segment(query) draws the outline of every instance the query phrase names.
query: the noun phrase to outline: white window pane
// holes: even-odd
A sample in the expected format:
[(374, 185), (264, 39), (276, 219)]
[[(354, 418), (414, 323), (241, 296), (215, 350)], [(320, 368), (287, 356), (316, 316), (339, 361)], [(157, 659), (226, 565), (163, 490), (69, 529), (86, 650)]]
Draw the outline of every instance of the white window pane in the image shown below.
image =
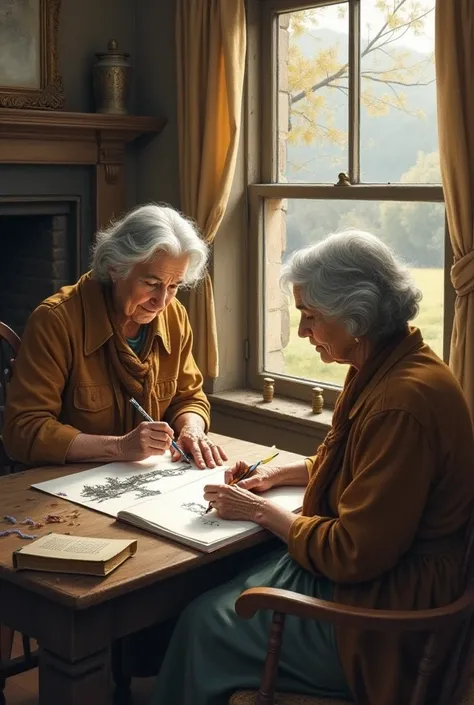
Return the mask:
[(381, 238), (409, 265), (416, 283), (423, 293), (419, 314), (412, 324), (420, 327), (425, 340), (441, 358), (443, 353), (444, 265), (445, 219), (444, 203), (429, 203), (333, 200), (325, 201), (292, 199), (267, 201), (265, 210), (264, 251), (264, 368), (267, 373), (282, 374), (332, 384), (342, 384), (348, 367), (336, 364), (324, 364), (308, 343), (297, 336), (299, 317), (291, 302), (287, 302), (279, 287), (281, 264), (292, 251), (323, 238), (330, 233), (352, 227), (369, 231)]
[(279, 181), (333, 183), (337, 182), (337, 173), (348, 170), (348, 5), (344, 2), (312, 9), (281, 14), (279, 18), (276, 65), (278, 90), (276, 98), (277, 132), (276, 146)]
[[(411, 0), (395, 3), (384, 0), (361, 0), (361, 111), (360, 134), (361, 182), (411, 182), (440, 183), (437, 125), (436, 88), (434, 58), (434, 30), (435, 0)], [(419, 169), (413, 169), (421, 152), (430, 156)]]

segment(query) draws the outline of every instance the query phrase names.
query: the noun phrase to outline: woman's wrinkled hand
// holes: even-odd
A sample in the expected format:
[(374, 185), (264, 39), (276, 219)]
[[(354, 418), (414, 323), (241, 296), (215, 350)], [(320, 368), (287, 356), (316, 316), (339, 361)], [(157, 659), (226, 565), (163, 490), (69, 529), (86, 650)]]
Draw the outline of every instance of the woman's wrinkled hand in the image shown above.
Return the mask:
[(165, 422), (142, 422), (132, 431), (118, 439), (119, 451), (119, 456), (122, 460), (135, 461), (145, 459), (153, 455), (161, 455), (170, 449), (171, 443), (174, 433), (171, 427)]
[(239, 481), (238, 480), (248, 470), (249, 465), (243, 461), (239, 461), (231, 468), (225, 472), (225, 484), (231, 484), (237, 480), (236, 484), (237, 487), (255, 492), (263, 492), (274, 486), (277, 482), (276, 478), (278, 471), (278, 467), (265, 467), (261, 465), (256, 468), (249, 477)]
[(259, 523), (259, 518), (266, 500), (263, 498), (237, 485), (210, 485), (204, 486), (204, 499), (208, 502), (221, 518), (231, 520), (242, 520), (253, 521)]
[[(201, 428), (196, 426), (186, 425), (181, 429), (177, 443), (184, 452), (192, 456), (196, 465), (200, 468), (214, 468), (221, 465), (227, 460), (227, 456), (223, 449), (212, 442)], [(182, 458), (178, 451), (171, 447), (171, 456), (173, 461), (177, 461)]]

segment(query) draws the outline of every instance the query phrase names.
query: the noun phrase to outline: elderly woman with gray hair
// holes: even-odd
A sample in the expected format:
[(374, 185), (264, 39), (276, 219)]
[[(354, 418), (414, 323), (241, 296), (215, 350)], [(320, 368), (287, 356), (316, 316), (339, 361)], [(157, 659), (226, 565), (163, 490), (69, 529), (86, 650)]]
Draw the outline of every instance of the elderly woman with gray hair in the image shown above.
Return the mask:
[[(10, 387), (2, 435), (7, 452), (18, 461), (34, 465), (88, 461), (139, 460), (171, 450), (173, 459), (178, 459), (181, 453), (170, 444), (173, 438), (181, 450), (192, 455), (199, 467), (220, 465), (226, 457), (224, 451), (210, 442), (206, 434), (209, 424), (209, 404), (202, 389), (202, 377), (192, 356), (192, 334), (185, 309), (175, 297), (179, 288), (193, 285), (203, 276), (209, 251), (191, 222), (172, 208), (153, 204), (138, 207), (97, 235), (90, 272), (41, 303), (28, 320)], [(128, 401), (133, 397), (154, 421), (146, 421)]]
[[(474, 445), (471, 421), (462, 391), (448, 368), (423, 341), (420, 331), (407, 325), (417, 314), (420, 295), (406, 269), (380, 240), (366, 233), (351, 231), (334, 235), (293, 255), (284, 268), (283, 283), (292, 285), (295, 304), (301, 315), (299, 333), (325, 362), (349, 363), (350, 369), (333, 414), (333, 426), (314, 457), (288, 466), (258, 468), (251, 477), (236, 484), (208, 485), (204, 494), (218, 516), (232, 520), (251, 520), (274, 533), (285, 546), (230, 582), (201, 596), (182, 613), (158, 677), (154, 704), (225, 705), (234, 690), (258, 687), (266, 653), (271, 613), (262, 611), (246, 622), (236, 617), (234, 602), (245, 588), (263, 586), (282, 588), (329, 601), (374, 608), (411, 610), (442, 606), (460, 596), (465, 531), (474, 505)], [(363, 705), (397, 705), (408, 700), (426, 635), (403, 636), (332, 628), (329, 624), (289, 617), (286, 622), (278, 676), (279, 690), (354, 700)], [(306, 489), (301, 515), (297, 516), (273, 504), (260, 492), (278, 485), (303, 485)], [(241, 462), (227, 472), (226, 483), (248, 466)]]

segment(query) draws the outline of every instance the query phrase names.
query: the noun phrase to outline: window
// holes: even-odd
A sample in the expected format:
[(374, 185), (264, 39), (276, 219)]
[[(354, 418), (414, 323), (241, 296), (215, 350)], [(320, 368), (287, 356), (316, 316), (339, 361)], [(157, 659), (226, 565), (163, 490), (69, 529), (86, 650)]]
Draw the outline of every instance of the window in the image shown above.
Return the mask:
[(407, 262), (424, 297), (415, 323), (440, 357), (445, 357), (450, 330), (452, 290), (445, 283), (445, 257), (450, 257), (441, 184), (437, 135), (434, 54), (434, 0), (345, 0), (329, 2), (284, 0), (261, 0), (261, 82), (261, 133), (260, 180), (248, 186), (251, 215), (251, 248), (258, 299), (253, 322), (254, 335), (250, 342), (253, 386), (261, 387), (263, 376), (272, 375), (282, 393), (307, 399), (315, 382), (326, 388), (325, 398), (334, 400), (348, 370), (343, 365), (325, 365), (297, 335), (299, 315), (278, 288), (281, 263), (296, 249), (336, 231), (352, 227), (370, 231), (387, 243)]

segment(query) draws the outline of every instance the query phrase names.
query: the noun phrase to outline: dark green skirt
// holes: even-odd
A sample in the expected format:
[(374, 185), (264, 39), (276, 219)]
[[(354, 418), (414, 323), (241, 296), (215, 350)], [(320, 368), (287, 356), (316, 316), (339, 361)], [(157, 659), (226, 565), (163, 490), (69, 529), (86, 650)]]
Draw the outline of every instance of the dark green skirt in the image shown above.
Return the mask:
[[(180, 616), (159, 674), (151, 705), (227, 705), (230, 694), (239, 689), (258, 689), (265, 659), (272, 613), (265, 611), (259, 612), (250, 620), (241, 619), (234, 611), (235, 601), (244, 589), (261, 586), (276, 587), (332, 601), (333, 585), (328, 579), (317, 578), (304, 569), (289, 556), (286, 550), (277, 550), (229, 582), (205, 593), (190, 604)], [(332, 625), (287, 616), (279, 665), (277, 688), (281, 690), (337, 698), (350, 698), (350, 692), (340, 663)]]

